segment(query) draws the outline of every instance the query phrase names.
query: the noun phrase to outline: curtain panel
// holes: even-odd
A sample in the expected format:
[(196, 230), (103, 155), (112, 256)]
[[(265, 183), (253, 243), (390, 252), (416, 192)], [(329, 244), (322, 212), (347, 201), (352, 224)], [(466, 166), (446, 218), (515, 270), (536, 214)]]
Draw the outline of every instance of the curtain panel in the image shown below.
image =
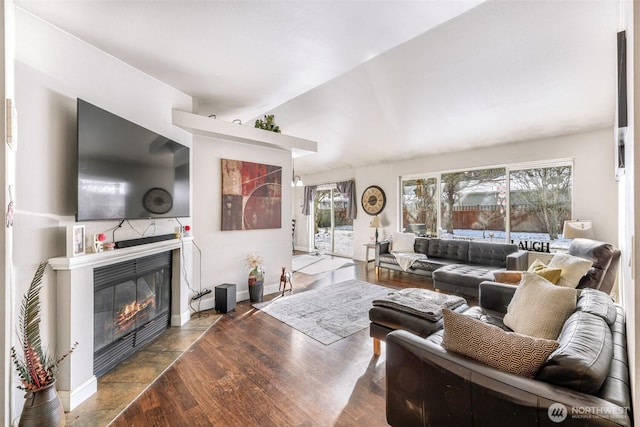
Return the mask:
[(347, 214), (348, 218), (352, 219), (356, 219), (357, 215), (356, 188), (355, 190), (355, 180), (340, 182), (336, 184), (337, 190), (347, 198)]
[[(356, 219), (357, 215), (357, 208), (356, 193), (355, 180), (350, 180), (348, 181), (340, 182), (336, 183), (337, 192), (339, 192), (347, 198), (347, 216), (351, 219)], [(313, 202), (315, 198), (317, 190), (317, 186), (304, 186), (304, 203), (302, 207), (302, 215), (311, 215)]]

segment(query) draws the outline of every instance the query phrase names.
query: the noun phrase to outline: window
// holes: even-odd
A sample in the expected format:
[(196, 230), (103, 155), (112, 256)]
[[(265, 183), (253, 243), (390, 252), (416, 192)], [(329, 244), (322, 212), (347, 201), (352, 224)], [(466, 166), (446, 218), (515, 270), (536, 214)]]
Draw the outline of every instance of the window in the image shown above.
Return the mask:
[(570, 165), (555, 166), (514, 170), (510, 172), (510, 227), (512, 240), (556, 240), (561, 235), (564, 221), (571, 219), (572, 169)]
[(464, 238), (472, 240), (479, 239), (506, 240), (505, 213), (505, 198), (506, 168), (495, 168), (447, 173), (441, 175), (441, 225), (443, 237)]
[(431, 236), (436, 235), (438, 227), (437, 223), (438, 195), (438, 179), (434, 177), (432, 178), (425, 178), (402, 180), (401, 184), (402, 190), (402, 230), (408, 232), (413, 232), (419, 235), (424, 235)]
[(314, 202), (314, 217), (315, 221), (314, 238), (314, 245), (315, 249), (322, 253), (326, 253), (351, 257), (353, 254), (353, 219), (349, 218), (347, 213), (348, 199), (341, 193), (337, 189), (335, 185), (325, 185), (317, 190)]
[(442, 173), (436, 176), (405, 178), (401, 180), (402, 230), (422, 235), (474, 240), (521, 241), (561, 241), (561, 234), (564, 221), (572, 217), (572, 166), (570, 162), (552, 164), (548, 163), (539, 166), (515, 167), (502, 167)]

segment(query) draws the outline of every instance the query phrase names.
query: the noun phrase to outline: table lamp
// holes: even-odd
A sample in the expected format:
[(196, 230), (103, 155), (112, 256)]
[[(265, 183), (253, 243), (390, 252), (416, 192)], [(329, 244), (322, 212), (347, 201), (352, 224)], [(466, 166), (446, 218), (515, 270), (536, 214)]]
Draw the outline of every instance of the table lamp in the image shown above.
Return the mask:
[(375, 243), (379, 242), (378, 241), (378, 227), (381, 227), (381, 224), (379, 216), (375, 215), (370, 223), (370, 227), (373, 228), (375, 228)]
[(564, 222), (563, 232), (563, 236), (565, 239), (586, 238), (591, 239), (595, 239), (595, 234), (592, 227), (592, 220), (568, 220)]

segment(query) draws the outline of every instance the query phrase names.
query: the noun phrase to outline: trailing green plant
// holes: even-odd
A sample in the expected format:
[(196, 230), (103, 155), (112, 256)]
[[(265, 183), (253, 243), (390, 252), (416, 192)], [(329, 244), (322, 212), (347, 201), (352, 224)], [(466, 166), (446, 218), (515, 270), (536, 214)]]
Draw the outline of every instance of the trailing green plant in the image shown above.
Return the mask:
[(258, 118), (255, 122), (255, 127), (258, 128), (274, 132), (279, 133), (281, 132), (279, 126), (275, 123), (274, 114), (264, 115), (264, 120)]
[(17, 388), (27, 391), (37, 390), (50, 384), (55, 381), (60, 363), (76, 349), (77, 343), (67, 352), (56, 360), (48, 351), (43, 351), (40, 334), (40, 292), (42, 288), (42, 279), (48, 263), (43, 261), (38, 267), (27, 292), (23, 297), (18, 322), (18, 338), (22, 351), (22, 356), (18, 355), (15, 347), (11, 347), (11, 358), (16, 368), (22, 385)]

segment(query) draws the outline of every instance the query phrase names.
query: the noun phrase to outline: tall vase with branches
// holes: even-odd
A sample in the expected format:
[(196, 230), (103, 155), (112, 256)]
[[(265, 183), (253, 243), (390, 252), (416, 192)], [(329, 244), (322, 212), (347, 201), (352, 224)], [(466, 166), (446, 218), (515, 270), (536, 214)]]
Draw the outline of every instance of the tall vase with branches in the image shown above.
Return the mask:
[(250, 270), (248, 282), (249, 292), (251, 302), (261, 302), (263, 297), (264, 275), (263, 265), (264, 261), (260, 254), (253, 252), (248, 254), (245, 261), (247, 266)]
[(26, 391), (26, 399), (19, 425), (23, 426), (40, 425), (64, 425), (64, 411), (54, 387), (60, 363), (73, 352), (78, 343), (75, 343), (72, 348), (57, 359), (47, 350), (43, 349), (40, 332), (40, 314), (41, 310), (40, 295), (44, 273), (48, 262), (41, 262), (38, 267), (27, 292), (23, 297), (20, 309), (17, 332), (21, 350), (20, 355), (15, 347), (11, 347), (11, 357), (21, 382), (19, 388)]

